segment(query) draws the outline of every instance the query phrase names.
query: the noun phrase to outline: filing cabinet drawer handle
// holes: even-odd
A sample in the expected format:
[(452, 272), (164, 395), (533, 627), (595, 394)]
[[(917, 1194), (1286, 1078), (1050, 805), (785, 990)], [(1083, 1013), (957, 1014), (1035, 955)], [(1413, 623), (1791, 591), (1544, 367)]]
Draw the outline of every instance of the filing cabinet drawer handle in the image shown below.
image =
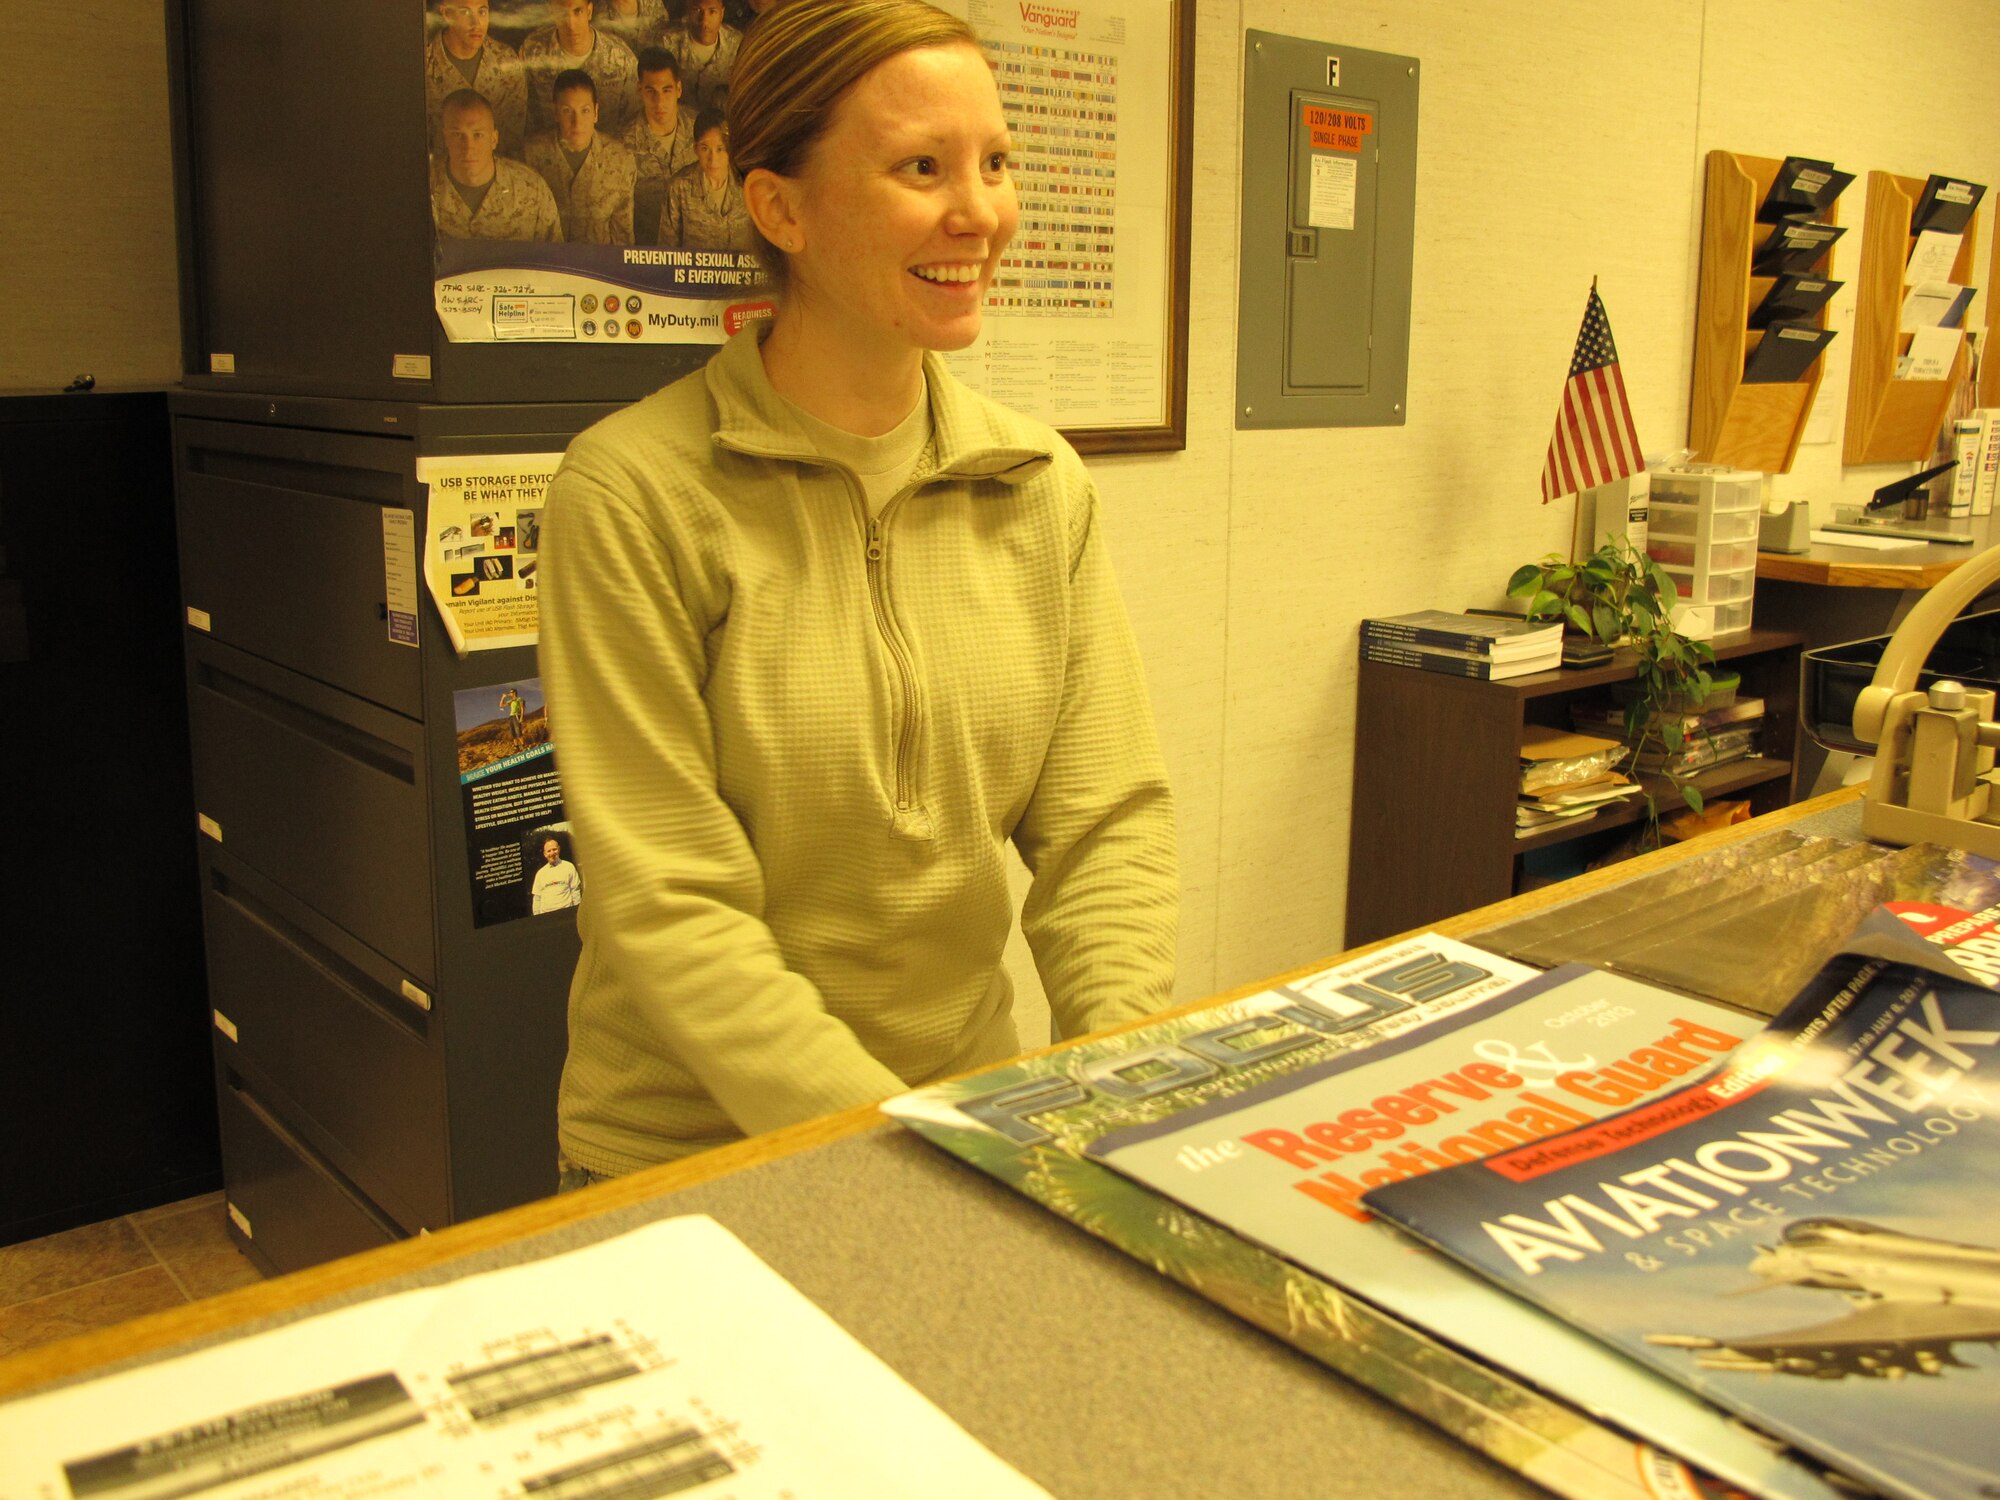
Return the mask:
[(400, 473), (297, 459), (284, 459), (195, 445), (189, 449), (187, 466), (190, 473), (315, 497), (329, 497), (392, 505), (403, 504), (403, 482)]
[(400, 747), (356, 727), (320, 713), (225, 672), (208, 662), (196, 662), (195, 671), (200, 686), (300, 735), (307, 737), (354, 761), (413, 786), (416, 780), (414, 757)]
[[(404, 979), (401, 992), (392, 991), (234, 882), (220, 870), (211, 866), (207, 873), (210, 886), (216, 897), (234, 907), (242, 918), (260, 927), (275, 941), (292, 950), (301, 961), (313, 967), (344, 993), (421, 1038), (427, 1035), (431, 1001), (428, 994)], [(407, 994), (411, 988), (424, 997), (421, 1003)]]

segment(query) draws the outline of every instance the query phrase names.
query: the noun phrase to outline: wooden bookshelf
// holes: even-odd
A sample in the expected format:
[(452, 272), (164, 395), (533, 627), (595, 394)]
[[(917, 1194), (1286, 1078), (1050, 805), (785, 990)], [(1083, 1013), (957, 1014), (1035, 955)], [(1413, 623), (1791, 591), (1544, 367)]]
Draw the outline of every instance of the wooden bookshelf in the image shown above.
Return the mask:
[[(1608, 696), (1608, 688), (1635, 675), (1629, 651), (1600, 667), (1551, 671), (1495, 683), (1362, 660), (1359, 671), (1344, 946), (1366, 943), (1514, 895), (1523, 855), (1636, 822), (1644, 815), (1639, 799), (1517, 839), (1514, 822), (1521, 734), (1528, 723), (1567, 729), (1572, 700)], [(1794, 633), (1754, 628), (1713, 640), (1717, 658), (1742, 674), (1741, 694), (1766, 700), (1758, 756), (1712, 768), (1693, 779), (1705, 797), (1748, 795), (1756, 814), (1789, 805), (1794, 793), (1801, 637)], [(1682, 805), (1664, 786), (1656, 792), (1663, 814)]]
[[(1996, 307), (1996, 293), (2000, 293), (2000, 205), (1995, 205), (1993, 222), (1996, 228), (1985, 287), (1986, 295), (1981, 299), (1986, 309), (1986, 335), (1983, 349), (1993, 349), (1995, 335), (2000, 333), (2000, 307)], [(2000, 357), (1988, 355), (1981, 362), (1976, 403), (1981, 407), (2000, 406)]]
[[(1928, 459), (1953, 396), (1970, 367), (1969, 342), (1963, 339), (1949, 378), (1935, 381), (1895, 380), (1895, 363), (1909, 348), (1912, 336), (1899, 332), (1907, 263), (1914, 241), (1910, 223), (1925, 180), (1876, 171), (1869, 173), (1860, 271), (1856, 286), (1856, 321), (1851, 355), (1843, 462), (1850, 466)], [(1968, 286), (1976, 260), (1977, 216), (1966, 227), (1952, 275), (1954, 283)]]
[[(1689, 439), (1696, 460), (1767, 472), (1790, 471), (1824, 371), (1824, 354), (1814, 360), (1801, 378), (1793, 382), (1744, 384), (1745, 361), (1764, 335), (1747, 323), (1777, 278), (1751, 274), (1753, 258), (1775, 226), (1756, 222), (1757, 209), (1771, 189), (1783, 161), (1716, 150), (1707, 157)], [(1838, 201), (1822, 213), (1818, 222), (1838, 223)], [(1822, 308), (1814, 320), (1824, 327), (1826, 311)], [(1827, 257), (1822, 256), (1817, 273), (1823, 275)]]

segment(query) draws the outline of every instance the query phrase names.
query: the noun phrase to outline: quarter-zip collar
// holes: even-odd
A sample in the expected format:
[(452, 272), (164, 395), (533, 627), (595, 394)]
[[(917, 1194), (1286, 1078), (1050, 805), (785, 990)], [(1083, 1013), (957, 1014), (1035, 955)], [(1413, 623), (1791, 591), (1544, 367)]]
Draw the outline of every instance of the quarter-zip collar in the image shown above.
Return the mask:
[[(826, 462), (767, 379), (759, 351), (760, 324), (737, 332), (706, 368), (706, 377), (720, 420), (712, 441), (718, 446), (749, 455), (821, 463)], [(1053, 463), (1053, 449), (1005, 441), (991, 415), (949, 378), (939, 357), (928, 351), (924, 355), (933, 422), (932, 467), (927, 463), (920, 471), (920, 480), (992, 480), (1011, 485), (1021, 483)]]

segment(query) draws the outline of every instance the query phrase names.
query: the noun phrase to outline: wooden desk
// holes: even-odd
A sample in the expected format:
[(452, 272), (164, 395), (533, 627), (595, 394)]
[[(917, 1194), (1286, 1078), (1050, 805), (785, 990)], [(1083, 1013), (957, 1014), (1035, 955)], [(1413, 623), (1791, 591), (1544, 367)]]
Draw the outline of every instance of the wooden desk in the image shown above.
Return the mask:
[(1776, 581), (1831, 587), (1905, 590), (1924, 590), (1941, 581), (1981, 549), (1917, 543), (1908, 548), (1911, 560), (1902, 560), (1903, 554), (1817, 544), (1806, 554), (1758, 553), (1757, 573), (1761, 584)]
[[(1857, 545), (1814, 542), (1804, 554), (1759, 552), (1756, 559), (1760, 599), (1766, 583), (1777, 582), (1829, 587), (1903, 591), (1927, 589), (2000, 539), (2000, 514), (1937, 524), (1963, 530), (1974, 539), (1971, 546), (1916, 542), (1891, 552)], [(1777, 623), (1764, 620), (1758, 611), (1758, 623)]]
[[(161, 1351), (226, 1338), (269, 1320), (568, 1249), (672, 1213), (709, 1212), (983, 1442), (1060, 1497), (1227, 1495), (1233, 1500), (1409, 1493), (1431, 1500), (1544, 1494), (1527, 1481), (1172, 1283), (862, 1108), (572, 1194), (540, 1202), (0, 1361), (0, 1397)], [(1853, 797), (1844, 792), (1436, 925), (1461, 935), (1830, 808)], [(1185, 1010), (1263, 989), (1262, 982)]]

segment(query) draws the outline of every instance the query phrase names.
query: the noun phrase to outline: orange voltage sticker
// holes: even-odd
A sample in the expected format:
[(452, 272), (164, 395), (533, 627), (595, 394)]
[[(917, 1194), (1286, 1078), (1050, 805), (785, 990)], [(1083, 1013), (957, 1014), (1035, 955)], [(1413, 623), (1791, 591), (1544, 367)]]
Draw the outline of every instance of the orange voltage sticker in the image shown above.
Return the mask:
[(1363, 138), (1374, 131), (1374, 117), (1367, 113), (1341, 110), (1310, 104), (1303, 106), (1303, 123), (1309, 128), (1311, 148), (1359, 153), (1363, 148)]

